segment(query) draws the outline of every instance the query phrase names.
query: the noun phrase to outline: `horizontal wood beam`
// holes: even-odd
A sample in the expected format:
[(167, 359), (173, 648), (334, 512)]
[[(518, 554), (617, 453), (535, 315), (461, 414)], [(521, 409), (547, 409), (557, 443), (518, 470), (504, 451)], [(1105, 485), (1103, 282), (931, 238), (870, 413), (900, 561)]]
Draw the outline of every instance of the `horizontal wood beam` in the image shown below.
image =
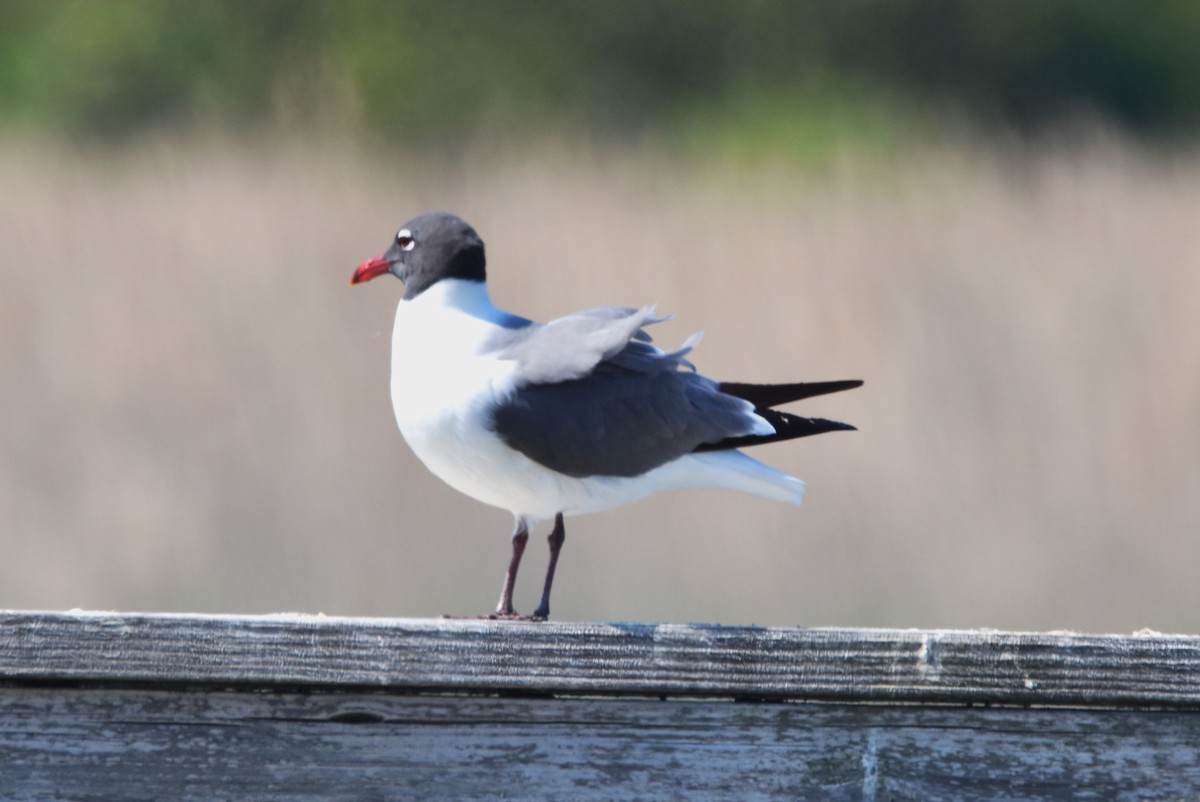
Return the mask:
[(380, 690), (286, 693), (225, 690), (0, 686), (0, 800), (254, 800), (260, 802), (393, 800), (637, 802), (754, 802), (919, 800), (923, 802), (1049, 802), (1059, 800), (1195, 800), (1200, 786), (1200, 714), (1170, 711), (845, 704), (738, 704), (716, 701), (600, 697), (539, 699), (447, 694), (398, 694)]
[(1156, 634), (1106, 635), (980, 631), (738, 627), (703, 625), (550, 622), (534, 623), (452, 619), (368, 619), (292, 614), (257, 616), (0, 611), (0, 683), (15, 684), (73, 681), (156, 686), (182, 685), (375, 688), (403, 691), (549, 694), (559, 696), (604, 694), (665, 697), (1098, 707), (1145, 706), (1200, 709), (1200, 637)]

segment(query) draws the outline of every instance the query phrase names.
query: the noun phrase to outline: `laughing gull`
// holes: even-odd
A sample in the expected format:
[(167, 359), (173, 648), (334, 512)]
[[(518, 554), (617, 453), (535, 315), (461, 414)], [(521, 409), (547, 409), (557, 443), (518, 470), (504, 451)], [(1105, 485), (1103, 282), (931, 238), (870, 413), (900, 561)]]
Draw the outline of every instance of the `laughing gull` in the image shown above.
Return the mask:
[(391, 393), (397, 425), (413, 451), (432, 472), (461, 493), (513, 514), (512, 553), (494, 618), (519, 618), (512, 605), (513, 588), (530, 529), (539, 520), (554, 518), (549, 563), (541, 601), (529, 619), (546, 620), (556, 563), (565, 537), (564, 516), (607, 510), (664, 490), (728, 489), (799, 505), (805, 483), (742, 454), (742, 447), (855, 428), (847, 424), (773, 410), (779, 404), (861, 386), (858, 380), (773, 385), (719, 382), (698, 374), (686, 357), (700, 338), (696, 334), (674, 352), (654, 347), (644, 327), (663, 321), (651, 308), (602, 307), (539, 323), (501, 311), (488, 298), (483, 241), (472, 227), (455, 215), (435, 211), (405, 222), (383, 256), (363, 262), (352, 275), (353, 285), (390, 272), (405, 283), (392, 338)]

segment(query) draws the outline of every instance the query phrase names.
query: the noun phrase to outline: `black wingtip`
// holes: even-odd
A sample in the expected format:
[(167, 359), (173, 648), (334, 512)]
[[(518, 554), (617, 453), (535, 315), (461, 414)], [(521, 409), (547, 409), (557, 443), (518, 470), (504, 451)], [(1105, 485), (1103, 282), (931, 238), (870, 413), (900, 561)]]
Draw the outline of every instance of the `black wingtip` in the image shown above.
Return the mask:
[(720, 392), (746, 400), (758, 407), (768, 408), (816, 396), (854, 389), (863, 385), (863, 380), (849, 380), (780, 384), (759, 384), (732, 382), (721, 382), (718, 388)]
[(820, 418), (806, 418), (771, 409), (760, 408), (755, 412), (770, 423), (775, 430), (775, 434), (763, 435), (750, 435), (725, 439), (717, 442), (703, 444), (697, 447), (696, 451), (722, 450), (747, 447), (783, 441), (835, 431), (856, 431), (857, 427), (846, 423)]

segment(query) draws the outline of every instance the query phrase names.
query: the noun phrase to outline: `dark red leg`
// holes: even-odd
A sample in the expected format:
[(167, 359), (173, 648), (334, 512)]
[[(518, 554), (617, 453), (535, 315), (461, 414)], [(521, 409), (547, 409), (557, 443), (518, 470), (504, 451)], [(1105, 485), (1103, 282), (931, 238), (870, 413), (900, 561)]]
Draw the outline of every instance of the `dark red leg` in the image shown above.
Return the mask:
[(506, 572), (498, 605), (492, 617), (503, 618), (513, 618), (518, 617), (513, 606), (512, 600), (516, 578), (523, 554), (529, 537), (527, 524), (525, 518), (517, 518), (515, 527), (512, 537), (512, 556)]
[(548, 539), (550, 554), (543, 592), (540, 603), (530, 618), (537, 620), (544, 620), (548, 619), (550, 611), (549, 601), (557, 562), (561, 548), (565, 540), (565, 529), (562, 513), (557, 513), (555, 520), (555, 525)]

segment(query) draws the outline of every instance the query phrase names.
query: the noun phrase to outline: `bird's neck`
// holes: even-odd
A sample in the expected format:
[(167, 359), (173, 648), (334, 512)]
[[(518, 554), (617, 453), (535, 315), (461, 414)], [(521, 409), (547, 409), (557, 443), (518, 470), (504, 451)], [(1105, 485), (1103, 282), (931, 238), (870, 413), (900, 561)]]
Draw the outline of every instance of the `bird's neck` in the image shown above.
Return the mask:
[(438, 309), (457, 312), (491, 322), (506, 315), (492, 304), (486, 282), (453, 278), (439, 280), (414, 299), (403, 301), (401, 305), (410, 305), (414, 308), (423, 307), (429, 310)]
[(441, 280), (427, 289), (414, 299), (401, 301), (397, 315), (442, 315), (449, 313), (466, 316), (496, 326), (508, 329), (520, 329), (531, 325), (532, 321), (509, 313), (499, 309), (492, 304), (485, 281), (452, 278)]

